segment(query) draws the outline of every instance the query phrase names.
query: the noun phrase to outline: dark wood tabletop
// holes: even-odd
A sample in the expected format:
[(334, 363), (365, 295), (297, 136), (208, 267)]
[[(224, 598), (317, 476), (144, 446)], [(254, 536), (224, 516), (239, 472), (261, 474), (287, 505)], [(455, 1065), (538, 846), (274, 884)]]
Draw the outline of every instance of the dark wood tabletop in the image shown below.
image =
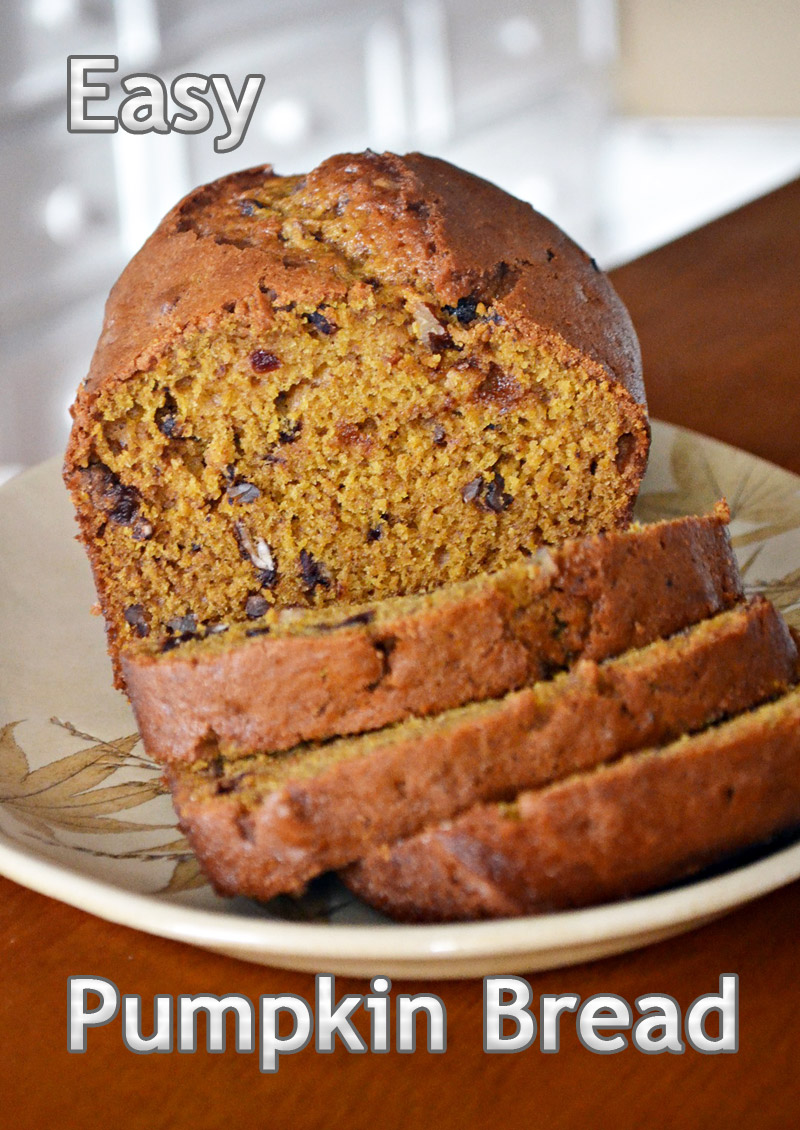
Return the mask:
[[(136, 1055), (124, 1047), (118, 1022), (90, 1032), (86, 1055), (67, 1052), (67, 978), (89, 973), (111, 979), (123, 993), (141, 995), (145, 1017), (150, 1017), (155, 994), (240, 993), (255, 1001), (263, 994), (294, 993), (314, 1003), (312, 976), (252, 965), (113, 925), (0, 879), (0, 1032), (1, 1124), (16, 1128), (339, 1127), (528, 1127), (569, 1128), (752, 1127), (781, 1130), (800, 1124), (800, 1064), (798, 954), (800, 935), (800, 882), (694, 932), (626, 955), (565, 969), (528, 975), (534, 993), (618, 994), (631, 1003), (644, 993), (670, 994), (685, 1010), (697, 996), (717, 990), (720, 973), (738, 973), (740, 986), (740, 1050), (734, 1055), (645, 1055), (630, 1047), (616, 1055), (595, 1055), (578, 1043), (574, 1027), (565, 1026), (559, 1054), (542, 1055), (537, 1045), (516, 1055), (486, 1055), (482, 1049), (482, 982), (395, 982), (392, 993), (436, 992), (447, 1006), (448, 1044), (445, 1054), (349, 1054), (339, 1045), (331, 1056), (307, 1049), (283, 1058), (277, 1074), (260, 1074), (257, 1054), (213, 1053)], [(697, 429), (800, 472), (800, 180), (614, 272), (614, 281), (629, 308), (641, 338), (651, 412), (655, 417)], [(365, 981), (337, 977), (336, 992), (367, 992)]]

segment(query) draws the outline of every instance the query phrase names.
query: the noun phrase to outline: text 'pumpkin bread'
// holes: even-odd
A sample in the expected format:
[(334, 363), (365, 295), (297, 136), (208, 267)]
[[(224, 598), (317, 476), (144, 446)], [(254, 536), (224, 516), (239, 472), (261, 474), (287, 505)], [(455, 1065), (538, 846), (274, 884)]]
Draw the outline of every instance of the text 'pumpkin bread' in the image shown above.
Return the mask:
[(628, 314), (596, 264), (549, 221), (496, 187), (434, 158), (368, 153), (330, 158), (307, 176), (279, 177), (267, 166), (229, 176), (191, 193), (163, 221), (114, 286), (89, 376), (78, 392), (65, 473), (91, 560), (119, 681), (119, 651), (132, 641), (183, 623), (210, 626), (244, 616), (258, 617), (272, 604), (314, 605), (424, 591), (511, 564), (537, 545), (627, 524), (646, 462), (649, 437), (638, 347)]

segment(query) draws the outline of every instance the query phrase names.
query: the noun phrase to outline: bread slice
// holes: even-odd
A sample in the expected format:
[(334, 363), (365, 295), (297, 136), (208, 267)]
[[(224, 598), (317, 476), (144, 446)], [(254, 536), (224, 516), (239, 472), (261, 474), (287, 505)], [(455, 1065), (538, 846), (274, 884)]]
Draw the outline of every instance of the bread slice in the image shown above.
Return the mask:
[(672, 633), (728, 607), (742, 597), (742, 586), (727, 533), (728, 508), (719, 503), (714, 513), (568, 541), (526, 562), (418, 597), (392, 598), (369, 605), (274, 613), (203, 638), (190, 628), (122, 654), (125, 679), (146, 751), (156, 760), (169, 762), (207, 756), (209, 743), (230, 758), (260, 750), (281, 751), (302, 742), (376, 729), (410, 716), (435, 714), (468, 702), (491, 698), (544, 677), (582, 657), (600, 660)]
[(784, 697), (659, 750), (642, 751), (535, 791), (524, 791), (511, 804), (479, 804), (453, 820), (435, 824), (407, 840), (377, 848), (341, 876), (353, 892), (395, 919), (420, 922), (514, 916), (589, 905), (639, 894), (687, 876), (746, 847), (800, 824), (800, 688)]
[(120, 686), (119, 650), (182, 621), (210, 627), (278, 605), (359, 602), (426, 590), (511, 564), (537, 545), (628, 524), (650, 441), (638, 346), (627, 312), (596, 264), (547, 219), (488, 183), (432, 157), (366, 153), (332, 157), (306, 176), (277, 177), (268, 165), (236, 174), (197, 189), (171, 211), (115, 284), (89, 375), (78, 392), (65, 472), (94, 574)]
[(384, 731), (277, 754), (230, 760), (219, 757), (187, 766), (172, 766), (166, 771), (180, 823), (209, 878), (220, 891), (268, 898), (280, 892), (300, 890), (312, 876), (363, 857), (371, 848), (411, 835), (432, 821), (451, 817), (478, 801), (511, 799), (521, 789), (535, 787), (649, 744), (661, 743), (784, 691), (794, 679), (798, 652), (783, 620), (768, 602), (758, 598), (673, 637), (601, 664), (583, 659), (570, 672), (492, 701), (466, 706), (428, 720), (412, 719)]

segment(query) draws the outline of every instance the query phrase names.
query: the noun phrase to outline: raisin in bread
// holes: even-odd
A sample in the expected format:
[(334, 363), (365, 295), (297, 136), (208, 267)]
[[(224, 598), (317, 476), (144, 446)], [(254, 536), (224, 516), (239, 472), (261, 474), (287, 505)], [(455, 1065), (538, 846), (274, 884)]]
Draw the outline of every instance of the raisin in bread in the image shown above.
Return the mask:
[(92, 565), (118, 685), (120, 649), (181, 622), (209, 628), (280, 605), (358, 602), (423, 591), (508, 565), (537, 545), (627, 524), (645, 465), (649, 439), (638, 346), (627, 312), (594, 261), (531, 207), (445, 162), (416, 154), (401, 157), (368, 153), (330, 158), (307, 176), (277, 176), (266, 166), (225, 177), (188, 195), (162, 222), (113, 287), (90, 373), (78, 392), (65, 472)]
[(644, 746), (662, 743), (782, 692), (794, 681), (798, 652), (784, 622), (769, 602), (758, 598), (676, 635), (602, 664), (583, 659), (569, 672), (496, 700), (466, 706), (430, 719), (412, 719), (384, 731), (275, 754), (233, 759), (214, 757), (187, 765), (169, 765), (166, 774), (181, 825), (209, 878), (218, 890), (263, 898), (300, 889), (316, 874), (360, 859), (382, 844), (413, 835), (431, 822), (452, 817), (479, 801), (512, 799), (519, 790), (539, 786)]
[(432, 715), (468, 702), (496, 697), (566, 667), (582, 656), (598, 661), (672, 633), (728, 607), (742, 597), (742, 586), (727, 532), (728, 508), (719, 503), (713, 513), (565, 541), (561, 546), (539, 551), (534, 559), (420, 596), (391, 598), (368, 605), (271, 612), (259, 619), (231, 624), (226, 632), (208, 635), (184, 621), (160, 640), (146, 640), (123, 654), (123, 673), (147, 754), (159, 761), (191, 760), (206, 755), (209, 734), (217, 751), (231, 757), (260, 750), (279, 751), (303, 742), (377, 729), (410, 715)]
[(392, 917), (407, 921), (437, 921), (505, 917), (583, 906), (638, 894), (688, 876), (742, 849), (800, 825), (800, 690), (795, 689), (780, 699), (725, 721), (696, 736), (684, 736), (665, 748), (637, 753), (536, 791), (525, 791), (509, 804), (477, 805), (455, 819), (435, 824), (403, 842), (380, 846), (341, 876), (354, 893)]

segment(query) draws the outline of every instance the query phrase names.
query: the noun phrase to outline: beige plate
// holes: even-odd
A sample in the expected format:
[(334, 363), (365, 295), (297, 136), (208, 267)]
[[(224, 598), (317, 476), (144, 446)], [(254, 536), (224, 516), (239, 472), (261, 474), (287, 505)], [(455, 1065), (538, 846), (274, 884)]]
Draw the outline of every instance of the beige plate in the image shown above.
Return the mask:
[[(75, 542), (70, 506), (54, 460), (24, 474), (0, 489), (0, 872), (26, 886), (116, 922), (253, 961), (288, 968), (344, 974), (454, 978), (551, 968), (627, 950), (688, 930), (800, 876), (800, 843), (777, 850), (748, 865), (652, 896), (586, 910), (513, 920), (445, 926), (395, 926), (363, 906), (330, 877), (319, 881), (303, 900), (278, 899), (267, 905), (217, 898), (204, 882), (178, 829), (155, 767), (140, 754), (130, 707), (112, 688), (101, 620), (87, 614), (95, 596), (83, 552)], [(800, 629), (800, 479), (747, 454), (667, 425), (655, 424), (651, 461), (637, 511), (643, 521), (706, 510), (723, 494), (731, 503), (733, 541), (749, 590), (765, 592)]]

